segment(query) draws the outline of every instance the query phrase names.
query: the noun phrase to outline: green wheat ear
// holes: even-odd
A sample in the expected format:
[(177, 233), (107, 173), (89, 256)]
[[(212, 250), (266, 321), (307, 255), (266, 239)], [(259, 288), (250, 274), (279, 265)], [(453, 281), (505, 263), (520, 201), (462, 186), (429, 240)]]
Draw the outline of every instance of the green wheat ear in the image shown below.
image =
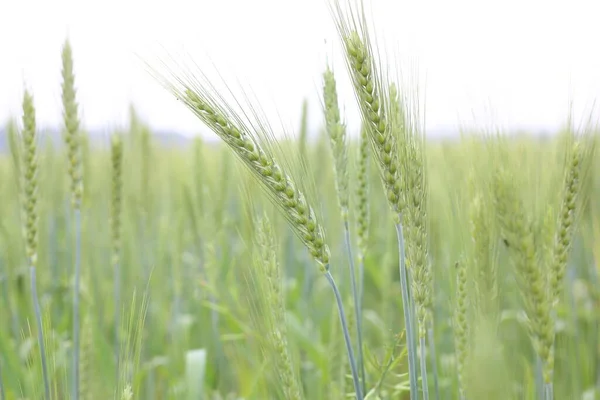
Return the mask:
[(356, 201), (357, 225), (358, 246), (359, 252), (359, 259), (363, 259), (366, 253), (369, 235), (369, 209), (368, 205), (369, 189), (368, 176), (369, 178), (369, 145), (366, 128), (363, 125), (361, 129), (359, 148), (359, 152), (357, 164), (357, 178)]
[[(510, 245), (509, 254), (514, 265), (526, 313), (530, 321), (530, 333), (536, 353), (544, 364), (545, 371), (552, 362), (552, 356), (551, 351), (554, 334), (552, 319), (550, 314), (551, 306), (545, 277), (538, 263), (538, 255), (536, 251), (533, 220), (531, 216), (526, 211), (522, 200), (518, 195), (518, 189), (514, 183), (515, 176), (505, 169), (501, 169), (495, 173), (494, 182), (494, 198), (502, 232)], [(551, 380), (551, 376), (547, 375), (544, 378), (547, 384)]]
[(260, 144), (256, 136), (252, 135), (244, 125), (236, 123), (236, 117), (231, 117), (222, 109), (205, 93), (197, 93), (188, 87), (184, 89), (171, 88), (175, 94), (182, 98), (188, 107), (226, 143), (257, 178), (275, 205), (279, 207), (295, 232), (324, 271), (328, 269), (330, 254), (329, 248), (325, 242), (325, 230), (318, 222), (314, 211), (307, 202), (304, 194), (276, 161), (271, 153), (266, 151)]
[(558, 224), (553, 248), (549, 282), (550, 286), (551, 300), (553, 307), (556, 307), (561, 295), (564, 277), (566, 272), (567, 258), (571, 247), (573, 234), (575, 227), (575, 219), (581, 188), (581, 174), (585, 155), (582, 143), (575, 141), (570, 149), (566, 173), (564, 179)]
[(455, 349), (457, 364), (457, 369), (459, 388), (461, 399), (465, 399), (466, 387), (466, 381), (465, 377), (468, 357), (469, 355), (469, 328), (467, 312), (468, 307), (467, 268), (463, 261), (455, 263), (456, 273), (456, 280), (457, 286), (453, 322)]
[(78, 114), (78, 105), (76, 99), (75, 78), (73, 68), (72, 48), (68, 39), (64, 44), (62, 52), (62, 88), (63, 116), (65, 129), (64, 134), (64, 139), (67, 147), (68, 159), (68, 172), (71, 179), (71, 190), (73, 207), (77, 210), (80, 206), (83, 193), (83, 188), (81, 152), (80, 126)]
[(259, 297), (264, 304), (261, 305), (262, 313), (256, 318), (263, 321), (266, 326), (266, 338), (275, 361), (275, 369), (285, 396), (287, 400), (302, 400), (301, 386), (294, 367), (288, 345), (288, 339), (285, 315), (285, 297), (283, 291), (279, 265), (276, 253), (276, 245), (271, 225), (266, 215), (257, 221), (255, 234), (256, 250), (254, 256), (254, 269), (257, 278), (255, 283), (261, 292)]
[(334, 160), (334, 171), (336, 179), (336, 186), (343, 222), (346, 223), (348, 219), (348, 180), (349, 180), (347, 167), (348, 161), (346, 131), (345, 125), (341, 122), (335, 78), (333, 73), (328, 66), (323, 76), (324, 83), (323, 87), (326, 127), (330, 142), (330, 146)]
[(35, 111), (33, 103), (33, 97), (26, 91), (24, 95), (23, 106), (23, 128), (22, 132), (23, 146), (23, 178), (25, 229), (25, 237), (26, 251), (30, 266), (34, 267), (37, 265), (38, 235), (38, 182), (37, 178), (38, 170), (37, 141)]
[[(399, 152), (405, 153), (405, 149), (398, 147), (398, 130), (397, 118), (393, 116), (388, 83), (379, 64), (379, 59), (372, 45), (367, 22), (363, 10), (358, 11), (351, 9), (347, 13), (341, 6), (339, 0), (332, 0), (332, 11), (345, 55), (345, 60), (361, 115), (361, 120), (366, 130), (380, 174), (381, 180), (396, 228), (399, 254), (399, 262), (404, 320), (407, 332), (410, 393), (417, 397), (418, 387), (418, 377), (415, 345), (416, 341), (412, 315), (413, 303), (410, 289), (411, 281), (406, 265), (406, 259), (403, 221), (405, 208), (405, 199), (402, 192), (403, 186), (400, 175)], [(420, 296), (420, 300), (426, 296), (422, 290)], [(426, 377), (423, 377), (423, 386), (426, 387)]]
[(122, 196), (123, 176), (122, 172), (123, 154), (123, 142), (120, 134), (114, 134), (111, 139), (111, 172), (112, 176), (111, 189), (110, 225), (111, 229), (111, 265), (113, 270), (114, 284), (114, 330), (115, 350), (114, 355), (117, 366), (116, 371), (117, 381), (119, 376), (119, 354), (120, 350), (121, 312), (121, 301), (122, 281), (121, 264), (120, 260), (121, 256), (122, 204)]
[(185, 73), (178, 77), (174, 71), (170, 71), (169, 76), (156, 74), (163, 86), (178, 98), (226, 144), (253, 175), (275, 206), (280, 210), (294, 232), (303, 243), (320, 267), (334, 294), (343, 332), (357, 398), (363, 400), (351, 339), (349, 333), (341, 295), (333, 277), (329, 270), (330, 251), (325, 238), (325, 230), (318, 220), (299, 185), (304, 181), (294, 181), (275, 158), (273, 148), (276, 144), (268, 124), (258, 116), (256, 107), (251, 108), (254, 118), (243, 117), (230, 106), (215, 90), (211, 85), (194, 80), (190, 73)]
[(363, 123), (369, 138), (380, 171), (380, 175), (386, 194), (388, 202), (394, 214), (395, 218), (399, 219), (404, 207), (403, 199), (401, 195), (401, 184), (399, 174), (399, 167), (397, 141), (392, 131), (392, 126), (390, 122), (390, 107), (387, 92), (383, 90), (382, 79), (373, 59), (372, 49), (370, 48), (366, 37), (361, 37), (358, 32), (339, 16), (338, 26), (346, 55), (346, 59), (349, 71), (351, 75)]

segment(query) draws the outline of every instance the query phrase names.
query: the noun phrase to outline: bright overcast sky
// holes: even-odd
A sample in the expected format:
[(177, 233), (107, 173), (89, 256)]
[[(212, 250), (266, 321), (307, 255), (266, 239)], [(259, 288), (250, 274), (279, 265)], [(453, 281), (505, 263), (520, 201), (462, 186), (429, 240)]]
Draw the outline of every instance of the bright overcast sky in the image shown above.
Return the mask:
[[(278, 114), (268, 114), (272, 121), (296, 130), (303, 98), (310, 99), (310, 126), (315, 129), (321, 122), (319, 99), (320, 79), (326, 60), (333, 60), (338, 76), (340, 95), (349, 125), (356, 126), (357, 118), (339, 50), (339, 43), (325, 0), (93, 0), (0, 0), (0, 124), (11, 115), (19, 116), (23, 85), (33, 90), (40, 127), (60, 127), (60, 54), (62, 43), (68, 34), (73, 47), (78, 95), (85, 127), (93, 129), (109, 129), (125, 125), (130, 102), (153, 128), (175, 130), (188, 134), (207, 130), (145, 71), (139, 57), (151, 60), (158, 45), (178, 51), (184, 50), (202, 68), (211, 63), (231, 71), (232, 75), (261, 95), (261, 104), (274, 104)], [(577, 109), (588, 109), (600, 91), (599, 0), (534, 1), (530, 0), (485, 1), (481, 0), (373, 0), (366, 3), (373, 8), (382, 39), (393, 48), (401, 63), (417, 66), (420, 78), (425, 79), (427, 127), (430, 132), (454, 130), (462, 123), (470, 123), (475, 119), (480, 126), (493, 122), (509, 128), (556, 129), (566, 120), (569, 99), (574, 99)]]

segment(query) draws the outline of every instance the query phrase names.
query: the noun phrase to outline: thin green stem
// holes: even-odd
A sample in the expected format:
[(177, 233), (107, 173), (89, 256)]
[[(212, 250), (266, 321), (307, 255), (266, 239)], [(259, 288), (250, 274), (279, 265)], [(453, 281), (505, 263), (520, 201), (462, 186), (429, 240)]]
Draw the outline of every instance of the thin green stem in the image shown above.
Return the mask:
[(408, 276), (405, 261), (405, 246), (404, 241), (403, 228), (401, 223), (397, 223), (396, 228), (399, 251), (400, 275), (404, 317), (407, 340), (409, 374), (410, 386), (410, 399), (418, 399), (418, 380), (416, 362), (416, 347), (412, 314), (411, 305), (409, 298)]
[(333, 277), (329, 271), (327, 265), (325, 275), (333, 290), (335, 296), (341, 323), (346, 346), (350, 365), (354, 384), (355, 392), (357, 400), (363, 400), (362, 388), (361, 387), (355, 359), (346, 319), (341, 296)]
[(45, 348), (43, 328), (42, 319), (39, 300), (37, 292), (36, 275), (35, 267), (31, 266), (30, 269), (30, 276), (32, 296), (37, 327), (38, 327), (38, 338), (42, 367), (42, 371), (44, 386), (45, 400), (50, 400), (50, 389), (47, 368), (47, 364)]
[(426, 339), (424, 336), (419, 339), (420, 362), (421, 370), (421, 379), (423, 394), (423, 400), (429, 400), (428, 378), (427, 373), (427, 369), (426, 346)]
[(358, 316), (357, 320), (359, 324), (359, 330), (360, 334), (359, 343), (361, 352), (360, 357), (361, 357), (361, 361), (363, 385), (363, 389), (364, 393), (367, 393), (366, 387), (366, 383), (364, 362), (364, 358), (362, 344), (362, 329), (363, 315), (362, 311), (363, 307), (364, 291), (364, 256), (362, 253), (359, 255), (358, 282), (358, 301), (360, 313)]
[(359, 288), (357, 290), (354, 259), (352, 251), (348, 221), (344, 221), (344, 232), (347, 251), (348, 253), (352, 290), (354, 303), (356, 326), (357, 331), (358, 351), (357, 366), (360, 373), (362, 391), (366, 394), (366, 384), (364, 362), (363, 352), (362, 329), (361, 318), (362, 312), (360, 298), (361, 293)]
[(436, 400), (440, 400), (439, 385), (437, 365), (437, 359), (436, 355), (435, 344), (434, 329), (432, 323), (427, 330), (428, 334), (428, 342), (430, 350), (431, 358), (431, 362), (433, 371), (433, 375), (435, 398)]
[(115, 382), (119, 383), (120, 373), (120, 333), (121, 325), (120, 327), (121, 315), (121, 290), (122, 285), (121, 280), (122, 279), (121, 274), (120, 262), (116, 262), (114, 266), (114, 302), (115, 300), (114, 309), (114, 339), (115, 341), (114, 354), (116, 365), (116, 380)]
[(74, 210), (75, 224), (75, 265), (73, 297), (73, 355), (72, 366), (73, 370), (72, 389), (71, 398), (75, 400), (79, 399), (79, 375), (80, 341), (80, 288), (81, 266), (81, 211), (77, 206)]
[(544, 384), (544, 390), (545, 400), (553, 400), (554, 397), (553, 384), (554, 383), (550, 382)]
[[(576, 344), (581, 343), (581, 338), (580, 327), (578, 319), (578, 310), (575, 297), (574, 289), (576, 277), (576, 270), (571, 266), (569, 265), (567, 275), (567, 294), (569, 303), (571, 322), (573, 329), (573, 339)], [(574, 396), (578, 398), (582, 396), (582, 389), (581, 376), (576, 373), (571, 375), (571, 378), (574, 382), (575, 392)], [(583, 365), (580, 358), (580, 354), (576, 346), (573, 352), (573, 356), (575, 359), (575, 365)], [(554, 358), (556, 343), (556, 332), (554, 332), (551, 349), (552, 359)], [(552, 369), (550, 377), (551, 381), (553, 379), (554, 371), (554, 365), (552, 365)], [(552, 314), (556, 314), (555, 309)], [(556, 322), (556, 317), (554, 319)]]
[(535, 377), (536, 391), (538, 400), (544, 400), (545, 398), (544, 386), (543, 373), (543, 365), (542, 361), (538, 355), (536, 355)]
[(2, 375), (2, 359), (0, 359), (0, 400), (4, 400), (6, 399), (4, 387), (4, 383)]

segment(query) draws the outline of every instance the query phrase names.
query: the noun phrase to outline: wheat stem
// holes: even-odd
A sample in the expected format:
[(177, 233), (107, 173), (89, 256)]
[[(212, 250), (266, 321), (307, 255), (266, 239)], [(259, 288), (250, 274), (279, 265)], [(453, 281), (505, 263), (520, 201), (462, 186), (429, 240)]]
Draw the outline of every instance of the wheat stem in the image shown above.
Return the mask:
[(421, 369), (421, 379), (423, 394), (423, 400), (429, 400), (428, 378), (427, 373), (427, 369), (426, 344), (426, 340), (425, 336), (421, 336), (419, 340), (420, 361)]
[(395, 225), (396, 228), (399, 252), (400, 276), (404, 318), (407, 340), (409, 368), (410, 388), (411, 399), (418, 399), (418, 378), (416, 368), (416, 354), (414, 330), (413, 326), (414, 320), (411, 310), (412, 304), (409, 297), (408, 276), (405, 260), (405, 249), (403, 229), (401, 222)]
[(341, 324), (349, 360), (352, 374), (355, 391), (355, 393), (357, 400), (363, 400), (363, 396), (355, 358), (350, 337), (342, 300), (340, 293), (332, 275), (331, 274), (327, 264), (325, 274), (324, 274), (332, 288), (335, 296)]
[(348, 221), (344, 221), (344, 235), (349, 261), (349, 265), (351, 277), (351, 282), (355, 313), (355, 319), (357, 334), (358, 349), (357, 356), (357, 366), (359, 370), (361, 380), (363, 393), (366, 393), (366, 387), (362, 336), (361, 315), (362, 313), (360, 307), (360, 291), (357, 287), (355, 273), (355, 264), (352, 249)]
[(72, 397), (75, 400), (79, 398), (79, 365), (80, 343), (80, 298), (79, 294), (80, 290), (81, 266), (81, 210), (77, 207), (74, 211), (75, 225), (75, 269), (73, 299), (73, 360), (72, 358), (73, 366)]
[(30, 275), (32, 298), (37, 327), (38, 327), (38, 338), (42, 367), (42, 371), (44, 386), (45, 399), (50, 400), (50, 388), (47, 369), (47, 361), (46, 357), (44, 337), (42, 319), (39, 300), (37, 292), (36, 275), (36, 271), (34, 266), (30, 266)]
[(81, 138), (79, 129), (78, 106), (76, 99), (76, 91), (74, 81), (72, 50), (69, 41), (65, 41), (62, 52), (62, 90), (63, 116), (65, 132), (64, 136), (67, 147), (68, 165), (68, 170), (71, 180), (71, 188), (72, 204), (75, 220), (75, 255), (73, 301), (73, 347), (71, 397), (75, 400), (79, 399), (79, 334), (80, 328), (79, 301), (81, 266), (80, 256), (81, 250), (81, 204), (83, 193), (83, 181), (81, 155)]
[(2, 374), (2, 361), (0, 358), (0, 400), (5, 400), (6, 398), (4, 386), (4, 382)]
[(437, 359), (435, 346), (434, 333), (433, 323), (431, 321), (431, 324), (427, 330), (428, 335), (428, 339), (431, 357), (431, 362), (433, 371), (434, 391), (436, 400), (440, 400), (439, 383), (437, 364)]

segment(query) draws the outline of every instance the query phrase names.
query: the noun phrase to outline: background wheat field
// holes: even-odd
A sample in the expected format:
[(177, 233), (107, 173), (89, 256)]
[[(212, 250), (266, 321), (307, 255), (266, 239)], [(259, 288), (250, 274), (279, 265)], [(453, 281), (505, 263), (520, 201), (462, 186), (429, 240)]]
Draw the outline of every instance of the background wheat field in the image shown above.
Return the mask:
[[(340, 99), (324, 77), (324, 124), (320, 131), (307, 132), (306, 104), (296, 130), (285, 136), (253, 136), (252, 132), (268, 130), (257, 117), (255, 126), (240, 120), (215, 96), (183, 80), (186, 91), (170, 86), (218, 137), (196, 138), (181, 146), (162, 146), (132, 108), (128, 126), (92, 141), (79, 118), (70, 46), (66, 42), (63, 57), (64, 142), (57, 143), (35, 125), (35, 96), (24, 95), (23, 114), (6, 123), (6, 152), (0, 155), (0, 399), (346, 399), (599, 399), (600, 390), (600, 162), (594, 151), (599, 135), (594, 121), (581, 124), (566, 117), (564, 128), (550, 137), (504, 135), (500, 130), (468, 130), (449, 140), (410, 141), (414, 131), (393, 120), (411, 113), (397, 94), (379, 94), (391, 128), (380, 130), (382, 136), (397, 127), (400, 134), (393, 137), (404, 219), (397, 219), (392, 186), (386, 183), (386, 145), (378, 146), (379, 122), (368, 126), (369, 112), (361, 130), (345, 127), (334, 107), (357, 99)], [(342, 28), (351, 74), (360, 38)], [(416, 302), (410, 317), (417, 328), (409, 339), (402, 294), (411, 294)], [(328, 276), (337, 283), (347, 325), (340, 325), (339, 309)], [(400, 251), (396, 228), (406, 227), (405, 251)], [(277, 164), (290, 177), (278, 191)], [(417, 370), (410, 373), (410, 348), (416, 349)], [(405, 256), (409, 288), (403, 287), (401, 264)], [(349, 359), (344, 339), (345, 327), (355, 356)], [(427, 182), (418, 197), (412, 188)]]

